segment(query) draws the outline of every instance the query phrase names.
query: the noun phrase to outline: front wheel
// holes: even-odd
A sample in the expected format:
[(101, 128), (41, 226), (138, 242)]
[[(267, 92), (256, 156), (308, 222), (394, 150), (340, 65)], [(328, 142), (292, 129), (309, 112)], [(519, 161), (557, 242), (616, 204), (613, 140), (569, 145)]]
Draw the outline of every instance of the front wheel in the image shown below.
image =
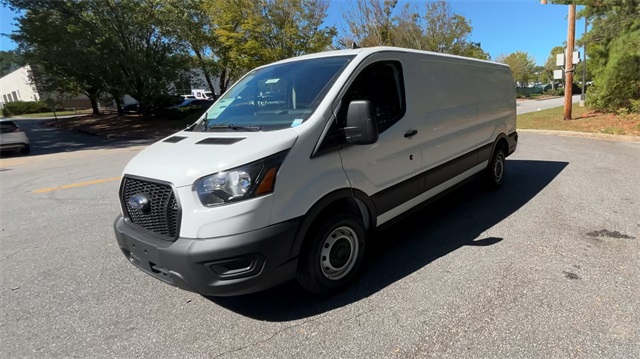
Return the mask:
[(334, 293), (342, 289), (354, 279), (363, 263), (366, 239), (366, 233), (361, 219), (356, 215), (349, 213), (341, 213), (328, 217), (310, 230), (300, 255), (298, 273), (298, 281), (304, 289), (316, 294), (325, 295)]
[(23, 154), (29, 154), (31, 152), (31, 148), (29, 144), (26, 144), (21, 150), (20, 148), (20, 153)]
[(486, 173), (486, 179), (488, 184), (491, 189), (497, 189), (502, 186), (504, 181), (506, 158), (504, 148), (500, 147), (496, 149), (494, 154), (487, 168)]

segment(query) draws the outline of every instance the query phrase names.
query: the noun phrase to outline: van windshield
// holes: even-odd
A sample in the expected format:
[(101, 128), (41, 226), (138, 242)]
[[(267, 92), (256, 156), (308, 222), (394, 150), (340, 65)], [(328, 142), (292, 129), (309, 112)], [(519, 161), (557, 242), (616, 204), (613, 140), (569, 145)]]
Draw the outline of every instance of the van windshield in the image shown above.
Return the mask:
[(234, 85), (211, 107), (207, 111), (201, 120), (194, 126), (193, 131), (266, 131), (298, 126), (310, 117), (326, 93), (354, 56), (337, 56), (297, 61), (270, 66), (252, 71), (240, 81)]

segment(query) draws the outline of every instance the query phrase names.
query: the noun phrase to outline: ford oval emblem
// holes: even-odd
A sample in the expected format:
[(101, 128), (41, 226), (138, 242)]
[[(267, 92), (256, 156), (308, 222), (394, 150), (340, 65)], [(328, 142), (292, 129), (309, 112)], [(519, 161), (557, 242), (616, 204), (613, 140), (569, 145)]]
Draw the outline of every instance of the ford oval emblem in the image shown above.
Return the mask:
[(137, 193), (139, 194), (135, 194), (129, 198), (128, 202), (130, 207), (137, 210), (148, 210), (150, 206), (150, 202), (146, 195), (141, 193)]

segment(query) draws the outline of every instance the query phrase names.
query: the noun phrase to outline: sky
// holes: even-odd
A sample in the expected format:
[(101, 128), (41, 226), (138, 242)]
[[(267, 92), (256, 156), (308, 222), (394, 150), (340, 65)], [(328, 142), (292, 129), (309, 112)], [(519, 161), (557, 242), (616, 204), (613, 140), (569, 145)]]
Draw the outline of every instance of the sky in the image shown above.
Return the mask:
[[(496, 59), (501, 53), (507, 55), (516, 51), (523, 51), (532, 56), (538, 65), (543, 65), (553, 47), (562, 45), (567, 39), (567, 23), (568, 7), (563, 5), (541, 5), (539, 0), (448, 0), (453, 12), (462, 15), (470, 21), (473, 28), (471, 40), (475, 42), (480, 42), (483, 49), (490, 54), (492, 59)], [(331, 0), (329, 11), (325, 24), (329, 26), (334, 25), (341, 31), (345, 28), (342, 14), (353, 0)], [(18, 16), (8, 8), (0, 7), (0, 34), (9, 34), (15, 29), (13, 17)], [(14, 50), (17, 45), (5, 36), (0, 36), (0, 50)], [(581, 37), (584, 31), (584, 19), (579, 19), (576, 23), (576, 39)], [(399, 0), (397, 9), (401, 8), (405, 3), (412, 2), (421, 5), (424, 1)]]

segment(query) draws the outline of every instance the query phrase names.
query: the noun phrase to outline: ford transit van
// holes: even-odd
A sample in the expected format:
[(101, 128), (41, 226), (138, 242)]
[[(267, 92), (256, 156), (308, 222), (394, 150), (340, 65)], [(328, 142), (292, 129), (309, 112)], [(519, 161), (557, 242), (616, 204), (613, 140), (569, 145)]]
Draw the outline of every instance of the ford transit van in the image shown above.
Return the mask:
[(515, 151), (518, 137), (516, 130), (515, 87), (509, 66), (492, 62), (400, 48), (377, 47), (319, 53), (280, 61), (253, 70), (237, 81), (195, 124), (144, 149), (125, 167), (120, 189), (122, 213), (115, 221), (115, 233), (121, 250), (132, 264), (160, 281), (208, 296), (238, 295), (265, 289), (295, 278), (308, 291), (328, 295), (350, 284), (361, 268), (371, 232), (478, 174), (484, 177), (491, 186), (499, 187), (505, 179), (505, 158)]

